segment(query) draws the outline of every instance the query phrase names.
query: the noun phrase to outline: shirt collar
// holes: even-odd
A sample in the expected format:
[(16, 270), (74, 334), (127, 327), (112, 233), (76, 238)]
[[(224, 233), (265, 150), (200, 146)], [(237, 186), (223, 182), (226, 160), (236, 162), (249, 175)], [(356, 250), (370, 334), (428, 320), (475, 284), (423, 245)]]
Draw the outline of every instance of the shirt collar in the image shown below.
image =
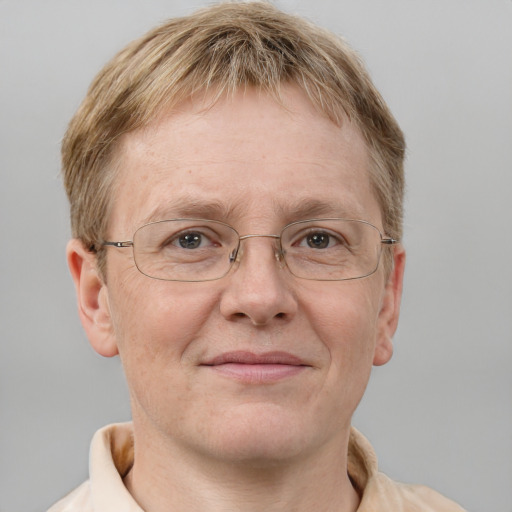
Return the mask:
[[(99, 430), (94, 436), (91, 444), (90, 457), (90, 473), (91, 495), (95, 510), (114, 512), (121, 510), (128, 512), (143, 512), (125, 486), (122, 480), (133, 466), (134, 452), (133, 428), (131, 423), (120, 423), (107, 426)], [(378, 473), (377, 458), (368, 440), (353, 427), (350, 432), (348, 454), (348, 474), (357, 491), (362, 496), (370, 478)]]

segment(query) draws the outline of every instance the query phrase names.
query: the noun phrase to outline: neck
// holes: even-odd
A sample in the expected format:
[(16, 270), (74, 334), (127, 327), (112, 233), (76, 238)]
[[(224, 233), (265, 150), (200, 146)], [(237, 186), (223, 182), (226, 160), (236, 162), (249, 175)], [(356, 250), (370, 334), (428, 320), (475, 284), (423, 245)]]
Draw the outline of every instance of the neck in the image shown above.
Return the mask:
[(359, 497), (352, 485), (347, 473), (348, 431), (344, 437), (347, 442), (342, 446), (327, 446), (306, 457), (291, 461), (235, 461), (220, 461), (161, 439), (157, 440), (146, 436), (141, 439), (135, 431), (135, 463), (125, 479), (125, 484), (128, 490), (143, 509), (148, 512), (166, 512), (171, 509), (175, 512), (254, 512), (264, 510), (268, 512), (286, 511), (301, 512), (356, 512), (359, 502)]

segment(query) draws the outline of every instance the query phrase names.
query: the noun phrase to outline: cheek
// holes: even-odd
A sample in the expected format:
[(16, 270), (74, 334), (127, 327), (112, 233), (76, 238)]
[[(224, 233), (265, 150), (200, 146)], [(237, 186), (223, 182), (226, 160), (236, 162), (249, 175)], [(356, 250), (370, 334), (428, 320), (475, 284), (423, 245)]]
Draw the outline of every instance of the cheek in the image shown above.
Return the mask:
[[(181, 411), (187, 404), (183, 401), (192, 400), (190, 390), (194, 373), (186, 357), (190, 351), (212, 311), (212, 293), (205, 293), (190, 286), (184, 290), (172, 283), (149, 280), (141, 283), (138, 279), (119, 288), (112, 301), (112, 308), (116, 338), (123, 367), (130, 390), (132, 405), (132, 414), (137, 415), (142, 409), (155, 418), (164, 418), (170, 401), (174, 411)], [(180, 389), (182, 393), (176, 393), (176, 389)]]
[(169, 366), (180, 362), (189, 345), (196, 337), (209, 317), (214, 306), (215, 300), (212, 293), (203, 293), (189, 284), (158, 281), (138, 276), (130, 282), (127, 282), (114, 293), (111, 302), (111, 309), (116, 337), (121, 357), (127, 372), (133, 360), (144, 360), (146, 366)]
[(365, 379), (371, 369), (377, 333), (378, 303), (378, 296), (369, 282), (358, 281), (339, 283), (331, 290), (326, 290), (318, 300), (310, 303), (309, 317), (313, 319), (312, 324), (317, 335), (327, 350), (330, 358), (331, 372), (346, 381), (347, 374), (353, 379), (358, 380), (360, 375)]

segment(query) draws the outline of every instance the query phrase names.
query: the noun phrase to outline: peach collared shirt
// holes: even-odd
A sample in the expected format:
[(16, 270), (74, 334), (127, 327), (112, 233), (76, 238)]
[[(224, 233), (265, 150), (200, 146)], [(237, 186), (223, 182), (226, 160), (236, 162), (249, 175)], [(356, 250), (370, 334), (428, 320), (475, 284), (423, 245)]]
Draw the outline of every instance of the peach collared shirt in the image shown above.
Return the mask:
[[(133, 464), (133, 435), (131, 423), (123, 423), (110, 425), (99, 430), (93, 437), (90, 452), (90, 478), (85, 482), (50, 508), (47, 512), (144, 512), (136, 502), (123, 484), (123, 478)], [(356, 430), (352, 429), (349, 442), (348, 463), (348, 474), (362, 498), (357, 512), (465, 512), (460, 506), (436, 492), (426, 487), (395, 482), (378, 471), (377, 458), (368, 440)]]

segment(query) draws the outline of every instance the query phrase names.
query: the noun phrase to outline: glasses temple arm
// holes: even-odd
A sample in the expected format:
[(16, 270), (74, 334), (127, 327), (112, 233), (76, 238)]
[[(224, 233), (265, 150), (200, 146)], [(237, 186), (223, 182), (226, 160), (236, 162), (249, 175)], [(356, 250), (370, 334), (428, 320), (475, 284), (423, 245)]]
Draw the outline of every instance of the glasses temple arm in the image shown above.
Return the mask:
[(105, 246), (111, 246), (119, 248), (133, 247), (133, 241), (123, 241), (117, 242), (105, 241), (100, 245)]
[(385, 238), (382, 238), (381, 241), (382, 244), (390, 245), (394, 245), (399, 243), (399, 240), (394, 239), (389, 237)]

